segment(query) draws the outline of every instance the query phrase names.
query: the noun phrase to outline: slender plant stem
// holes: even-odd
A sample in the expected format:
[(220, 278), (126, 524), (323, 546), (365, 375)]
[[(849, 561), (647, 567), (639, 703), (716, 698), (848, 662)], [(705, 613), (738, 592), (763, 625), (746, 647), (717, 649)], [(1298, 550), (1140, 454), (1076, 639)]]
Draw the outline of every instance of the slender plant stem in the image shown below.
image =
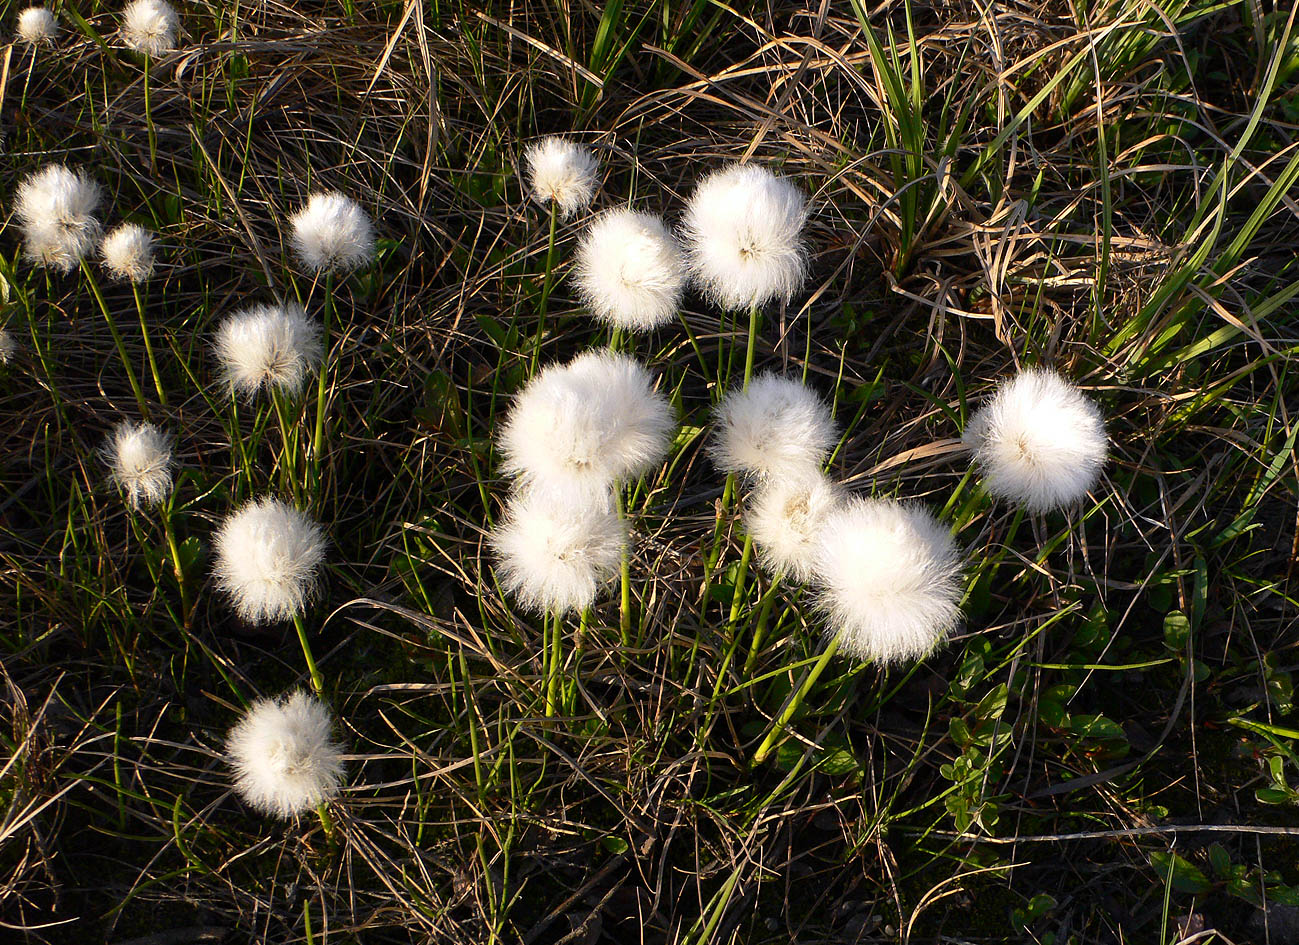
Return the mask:
[(802, 705), (804, 700), (839, 648), (839, 638), (837, 634), (826, 645), (821, 655), (782, 709), (754, 756), (754, 764), (760, 764), (766, 759), (783, 733), (787, 725)]
[(156, 172), (156, 130), (152, 119), (151, 102), (151, 58), (147, 54), (144, 59), (144, 101), (145, 119), (147, 130), (150, 161), (150, 169)]
[(167, 398), (160, 377), (151, 341), (146, 319), (144, 302), (138, 283), (132, 281), (132, 288), (140, 323), (145, 350), (159, 400), (160, 406), (167, 407)]
[[(630, 646), (632, 622), (630, 582), (630, 543), (629, 538), (623, 545), (620, 564), (620, 637), (622, 645), (625, 649)], [(619, 483), (615, 488), (617, 514), (626, 529), (628, 514), (625, 506), (626, 500), (625, 491)]]
[(736, 575), (728, 621), (728, 631), (733, 630), (739, 619), (748, 570), (753, 550), (753, 543), (752, 536), (746, 533), (743, 546), (742, 553)]
[(743, 383), (743, 389), (747, 389), (752, 378), (754, 363), (756, 339), (758, 333), (759, 313), (759, 306), (755, 304), (750, 307), (749, 316), (749, 327), (746, 346), (746, 356)]
[(327, 802), (322, 800), (317, 806), (316, 811), (325, 834), (327, 844), (332, 847), (335, 843), (335, 830), (333, 820), (328, 810)]
[(296, 469), (296, 443), (291, 441), (290, 430), (283, 401), (283, 392), (272, 387), (271, 397), (281, 435), (282, 446), (280, 459), (281, 481), (288, 484), (289, 489), (295, 500), (299, 500), (301, 488), (297, 480)]
[(317, 666), (309, 643), (305, 626), (300, 613), (295, 613), (293, 619), (310, 675), (314, 692), (319, 696), (323, 694), (323, 678)]
[(542, 290), (539, 305), (538, 320), (531, 362), (530, 376), (536, 372), (539, 362), (548, 304), (552, 283), (558, 207), (552, 200), (550, 207), (549, 234)]
[(191, 609), (186, 581), (181, 557), (173, 526), (170, 498), (163, 506), (160, 512), (163, 527), (173, 562), (173, 569), (181, 598), (182, 618), (182, 628), (188, 631), (191, 626)]
[(555, 714), (562, 660), (562, 615), (557, 613), (552, 616), (553, 624), (551, 629), (550, 650), (548, 664), (545, 703), (545, 716), (549, 718)]
[(324, 297), (323, 330), (322, 334), (324, 347), (319, 374), (314, 435), (312, 449), (313, 469), (318, 491), (322, 491), (323, 469), (323, 454), (325, 443), (325, 414), (331, 347), (331, 333), (334, 304), (334, 276), (331, 270), (326, 276)]
[(93, 294), (108, 325), (124, 369), (142, 415), (145, 420), (151, 420), (150, 411), (143, 395), (141, 387), (129, 360), (122, 337), (109, 310), (90, 266), (84, 258), (79, 263)]
[(608, 344), (609, 349), (616, 352), (620, 350), (622, 346), (623, 336), (623, 331), (621, 326), (615, 326), (610, 329)]
[(744, 664), (742, 676), (747, 677), (751, 676), (765, 636), (767, 625), (777, 592), (782, 580), (782, 576), (778, 575), (771, 583), (761, 602), (757, 619), (749, 651)]

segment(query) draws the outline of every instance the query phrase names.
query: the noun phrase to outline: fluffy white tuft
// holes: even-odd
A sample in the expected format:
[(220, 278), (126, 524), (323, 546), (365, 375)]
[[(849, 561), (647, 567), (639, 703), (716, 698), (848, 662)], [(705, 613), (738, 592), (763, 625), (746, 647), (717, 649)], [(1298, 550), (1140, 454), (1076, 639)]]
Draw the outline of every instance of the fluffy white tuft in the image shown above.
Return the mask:
[(591, 203), (597, 188), (598, 163), (589, 149), (558, 136), (550, 136), (528, 146), (524, 153), (532, 199), (543, 205), (553, 202), (558, 208), (561, 219), (568, 219)]
[(282, 305), (259, 305), (229, 317), (218, 327), (216, 349), (226, 381), (237, 391), (251, 397), (263, 387), (277, 389), (287, 394), (295, 394), (300, 390), (308, 375), (322, 360), (323, 350), (320, 328), (295, 302)]
[(125, 421), (116, 427), (102, 451), (105, 460), (111, 468), (112, 477), (126, 493), (129, 501), (133, 507), (156, 505), (164, 499), (172, 489), (172, 461), (171, 438), (156, 427), (148, 423), (133, 424)]
[(227, 594), (240, 617), (251, 624), (269, 623), (291, 618), (302, 611), (315, 588), (317, 571), (325, 556), (325, 540), (320, 526), (294, 507), (270, 496), (246, 504), (225, 519), (218, 530), (215, 539), (216, 558), (215, 573), (220, 588)]
[(17, 24), (17, 37), (20, 41), (29, 45), (53, 45), (58, 27), (58, 20), (51, 11), (42, 7), (33, 6), (25, 9), (20, 13)]
[(333, 738), (331, 713), (320, 700), (302, 691), (298, 691), (280, 700), (260, 699), (253, 704), (229, 734), (226, 747), (229, 763), (234, 770), (234, 789), (250, 806), (265, 814), (286, 818), (308, 811), (337, 795), (343, 778), (342, 746)]
[(586, 232), (578, 249), (576, 264), (577, 287), (583, 300), (595, 317), (613, 326), (631, 331), (644, 331), (658, 327), (671, 320), (679, 307), (686, 279), (686, 270), (681, 247), (658, 217), (625, 209), (618, 209), (601, 214)]
[(367, 265), (375, 256), (375, 234), (369, 217), (355, 201), (336, 191), (311, 195), (305, 207), (291, 217), (291, 241), (293, 248), (306, 265), (313, 270), (349, 272)]
[(528, 609), (555, 614), (581, 610), (593, 604), (601, 588), (619, 573), (622, 554), (628, 540), (626, 525), (607, 503), (579, 500), (526, 491), (511, 498), (505, 517), (490, 539), (498, 561), (497, 571), (503, 587)]
[(160, 56), (175, 49), (179, 18), (174, 8), (162, 0), (134, 0), (124, 9), (120, 32), (124, 42), (129, 48), (149, 56)]
[(499, 438), (504, 473), (517, 477), (525, 487), (564, 492), (589, 498), (605, 496), (614, 482), (644, 474), (661, 462), (677, 425), (667, 398), (654, 390), (652, 376), (639, 362), (625, 355), (604, 351), (587, 351), (565, 365), (553, 365), (543, 370), (519, 393)]
[(8, 364), (16, 350), (16, 344), (9, 332), (5, 329), (0, 328), (0, 365)]
[(733, 165), (711, 174), (698, 184), (689, 201), (682, 225), (691, 272), (699, 288), (716, 304), (728, 311), (762, 305), (774, 299), (789, 300), (804, 282), (807, 264), (801, 233), (808, 214), (805, 197), (795, 185), (760, 165)]
[(962, 436), (982, 471), (989, 493), (1015, 502), (1034, 512), (1043, 512), (1077, 503), (1095, 486), (1107, 455), (1108, 442), (1099, 408), (1070, 383), (1048, 368), (1025, 371), (1000, 387), (988, 403), (973, 414)]
[(154, 237), (149, 231), (135, 224), (122, 224), (107, 235), (101, 243), (100, 250), (105, 269), (115, 277), (137, 283), (148, 279), (154, 272)]
[(764, 374), (754, 379), (747, 389), (736, 389), (726, 395), (716, 411), (717, 428), (712, 450), (714, 461), (723, 471), (774, 480), (795, 479), (819, 472), (838, 436), (828, 409), (816, 393), (796, 380), (772, 374)]
[(758, 550), (759, 560), (770, 573), (783, 575), (799, 583), (806, 583), (813, 575), (820, 531), (828, 515), (843, 499), (841, 489), (822, 473), (806, 476), (792, 477), (767, 482), (760, 487), (750, 503), (745, 516), (746, 526)]
[(839, 636), (842, 649), (859, 658), (890, 664), (925, 657), (947, 638), (960, 620), (961, 568), (958, 550), (947, 529), (924, 508), (888, 500), (854, 498), (827, 515), (821, 529), (816, 554), (815, 581), (820, 591), (818, 605), (827, 612), (831, 631)]
[(62, 165), (49, 165), (28, 176), (19, 184), (14, 212), (23, 224), (26, 241), (25, 251), (37, 264), (67, 272), (78, 266), (81, 260), (93, 251), (100, 232), (100, 224), (94, 214), (101, 198), (100, 186), (83, 173), (71, 171)]

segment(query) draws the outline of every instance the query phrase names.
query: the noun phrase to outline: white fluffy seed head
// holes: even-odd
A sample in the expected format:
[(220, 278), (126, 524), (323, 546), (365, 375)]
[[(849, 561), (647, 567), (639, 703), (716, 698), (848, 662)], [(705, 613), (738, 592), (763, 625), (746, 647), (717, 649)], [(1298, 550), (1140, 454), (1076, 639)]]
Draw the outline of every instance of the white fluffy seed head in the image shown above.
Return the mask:
[(589, 149), (558, 136), (550, 136), (528, 146), (524, 153), (524, 159), (528, 169), (528, 182), (532, 199), (543, 205), (554, 203), (562, 219), (568, 219), (591, 203), (597, 188), (598, 165), (594, 155)]
[(857, 498), (848, 500), (827, 515), (821, 527), (816, 554), (815, 580), (819, 591), (818, 606), (828, 614), (830, 631), (838, 635), (843, 650), (861, 659), (890, 664), (925, 657), (946, 639), (960, 621), (961, 565), (957, 548), (947, 529), (922, 507), (886, 500)]
[(94, 214), (101, 198), (100, 186), (83, 173), (72, 171), (61, 165), (49, 165), (25, 177), (17, 191), (15, 214), (22, 223), (26, 240), (25, 251), (37, 264), (67, 272), (78, 266), (81, 260), (93, 251), (100, 232), (100, 224)]
[(639, 362), (625, 355), (606, 351), (588, 351), (564, 365), (552, 365), (536, 375), (517, 396), (499, 439), (504, 473), (517, 477), (524, 487), (566, 493), (591, 499), (606, 496), (613, 483), (644, 474), (661, 462), (676, 428), (672, 407), (663, 395), (654, 390), (652, 376)]
[(331, 713), (320, 700), (302, 691), (297, 691), (279, 700), (263, 699), (256, 701), (229, 733), (226, 748), (228, 761), (234, 771), (234, 788), (247, 804), (265, 814), (286, 818), (308, 811), (338, 794), (343, 778), (342, 746), (333, 737)]
[(773, 575), (783, 575), (799, 584), (811, 580), (817, 558), (818, 541), (821, 529), (827, 517), (843, 499), (841, 489), (821, 472), (813, 475), (786, 478), (767, 482), (760, 486), (750, 503), (745, 515), (745, 524), (758, 551), (760, 563)]
[(714, 461), (724, 472), (748, 475), (763, 481), (805, 478), (819, 472), (838, 436), (828, 408), (813, 391), (796, 380), (772, 374), (764, 374), (754, 379), (747, 389), (736, 389), (727, 394), (715, 412), (717, 427), (712, 447)]
[(322, 360), (323, 350), (320, 327), (295, 302), (282, 305), (259, 305), (227, 318), (218, 328), (215, 346), (225, 379), (235, 391), (250, 397), (263, 388), (274, 388), (291, 395), (298, 392), (310, 373)]
[(686, 270), (681, 247), (658, 217), (625, 209), (618, 209), (601, 214), (588, 229), (579, 246), (576, 263), (576, 279), (579, 292), (592, 315), (612, 326), (632, 331), (646, 331), (660, 326), (671, 320), (679, 307), (686, 279)]
[(1036, 513), (1077, 504), (1095, 485), (1107, 456), (1108, 441), (1099, 409), (1073, 385), (1050, 369), (1027, 370), (1000, 386), (992, 398), (969, 419), (962, 440), (971, 449), (990, 493), (1013, 501)]
[(698, 287), (716, 304), (726, 310), (744, 309), (778, 299), (788, 301), (804, 282), (807, 264), (802, 232), (808, 213), (805, 197), (795, 185), (760, 165), (731, 165), (704, 178), (696, 187), (687, 207), (682, 226), (691, 273)]
[(105, 461), (110, 467), (113, 480), (121, 487), (132, 507), (158, 505), (172, 489), (172, 439), (156, 427), (148, 423), (133, 424), (124, 421), (115, 428), (102, 452)]
[(619, 573), (621, 558), (628, 539), (626, 526), (608, 503), (529, 491), (512, 496), (504, 518), (490, 540), (497, 559), (497, 573), (504, 589), (527, 609), (556, 615), (581, 610), (593, 604), (601, 589)]
[(174, 8), (162, 0), (133, 0), (123, 11), (120, 31), (123, 41), (129, 48), (149, 56), (160, 56), (173, 50), (176, 45), (176, 35), (179, 24), (179, 18)]
[(19, 41), (29, 45), (53, 45), (57, 33), (58, 25), (57, 19), (51, 11), (42, 7), (33, 6), (25, 9), (19, 15), (17, 26), (17, 37)]
[(296, 253), (311, 270), (349, 272), (368, 264), (375, 256), (375, 234), (370, 218), (355, 201), (338, 192), (311, 194), (306, 205), (291, 217), (291, 243)]
[(265, 624), (289, 619), (302, 611), (315, 589), (318, 569), (324, 559), (326, 542), (320, 526), (294, 507), (270, 496), (247, 503), (224, 520), (215, 537), (215, 574), (219, 587), (229, 598), (239, 616), (249, 624)]
[(122, 224), (108, 234), (101, 243), (100, 250), (104, 267), (114, 277), (137, 283), (147, 280), (154, 272), (154, 237), (149, 231), (135, 224)]

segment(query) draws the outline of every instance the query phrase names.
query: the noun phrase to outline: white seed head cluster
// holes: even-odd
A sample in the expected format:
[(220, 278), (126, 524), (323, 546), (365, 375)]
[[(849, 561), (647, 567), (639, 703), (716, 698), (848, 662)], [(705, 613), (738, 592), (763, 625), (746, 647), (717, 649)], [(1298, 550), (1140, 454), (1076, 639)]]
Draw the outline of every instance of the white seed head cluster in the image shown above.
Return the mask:
[(552, 365), (535, 376), (517, 397), (499, 439), (506, 474), (516, 477), (523, 487), (592, 498), (605, 496), (616, 482), (645, 473), (662, 461), (676, 427), (673, 409), (664, 396), (655, 390), (652, 376), (639, 362), (625, 355), (606, 351), (587, 351), (564, 365)]
[(1102, 416), (1093, 402), (1051, 369), (1026, 370), (998, 388), (992, 398), (970, 418), (962, 440), (972, 450), (989, 492), (1040, 513), (1078, 503), (1095, 485), (1107, 456), (1108, 443)]
[(148, 56), (161, 56), (176, 48), (176, 36), (180, 20), (174, 8), (162, 0), (133, 0), (123, 11), (120, 31), (123, 41), (129, 48)]
[(94, 215), (101, 198), (100, 186), (83, 173), (72, 171), (61, 165), (49, 165), (23, 179), (17, 190), (15, 213), (23, 225), (25, 240), (25, 251), (37, 264), (67, 272), (78, 266), (83, 258), (93, 251), (100, 233), (100, 223)]
[(225, 379), (236, 392), (251, 397), (264, 387), (269, 390), (273, 388), (290, 395), (298, 392), (310, 373), (323, 359), (323, 346), (320, 327), (295, 302), (282, 305), (259, 305), (227, 318), (218, 328), (215, 347)]
[(661, 326), (672, 319), (680, 304), (687, 276), (682, 249), (659, 217), (626, 209), (604, 212), (592, 223), (582, 240), (577, 253), (576, 280), (579, 293), (593, 316), (609, 325), (631, 331), (645, 331)]
[(805, 478), (820, 469), (838, 438), (829, 410), (816, 394), (797, 380), (773, 374), (764, 374), (754, 379), (747, 389), (737, 389), (727, 394), (717, 409), (717, 429), (712, 451), (715, 462), (723, 471), (751, 476), (760, 480), (779, 480)]
[(311, 270), (349, 272), (368, 264), (375, 256), (375, 234), (370, 218), (355, 201), (337, 192), (311, 194), (306, 205), (291, 217), (291, 243), (296, 253)]
[(218, 530), (214, 541), (216, 553), (215, 574), (219, 587), (227, 595), (239, 616), (249, 624), (265, 624), (289, 619), (302, 611), (315, 589), (318, 570), (325, 557), (326, 542), (320, 526), (294, 507), (274, 498), (266, 497), (244, 505), (225, 519)]
[(794, 184), (759, 165), (731, 165), (704, 178), (696, 187), (688, 203), (682, 227), (691, 273), (697, 285), (714, 303), (726, 310), (744, 309), (777, 299), (788, 301), (803, 284), (808, 264), (801, 234), (808, 214), (805, 197)]
[(557, 136), (550, 136), (528, 146), (523, 155), (528, 171), (528, 182), (532, 199), (543, 205), (554, 203), (561, 219), (567, 219), (589, 206), (597, 189), (598, 164), (593, 153), (587, 148)]
[(822, 472), (804, 476), (793, 476), (766, 482), (758, 488), (745, 514), (745, 524), (758, 551), (760, 563), (773, 575), (782, 575), (799, 583), (805, 583), (812, 578), (816, 567), (818, 543), (821, 530), (828, 516), (842, 500), (842, 490)]
[(600, 590), (617, 575), (628, 538), (627, 527), (608, 503), (526, 491), (513, 497), (502, 522), (490, 539), (498, 562), (497, 573), (504, 589), (528, 609), (555, 615), (581, 610), (593, 604)]
[(173, 481), (172, 443), (170, 437), (151, 424), (123, 422), (116, 427), (102, 451), (103, 456), (111, 471), (112, 478), (122, 489), (133, 507), (158, 505), (171, 491)]
[(228, 761), (234, 771), (234, 789), (251, 807), (267, 815), (289, 818), (312, 809), (335, 796), (341, 787), (344, 771), (341, 746), (333, 737), (331, 713), (320, 700), (302, 691), (297, 691), (279, 700), (263, 699), (256, 701), (229, 733), (226, 746)]
[(33, 6), (23, 10), (18, 17), (17, 30), (17, 37), (19, 41), (29, 45), (53, 45), (57, 33), (58, 23), (57, 19), (51, 11), (43, 7)]
[(854, 498), (839, 505), (827, 515), (820, 530), (816, 555), (815, 582), (819, 592), (818, 605), (827, 613), (830, 631), (838, 636), (844, 651), (859, 658), (887, 664), (922, 658), (942, 643), (960, 622), (961, 566), (957, 548), (947, 529), (922, 507), (889, 500)]
[(147, 280), (154, 272), (154, 237), (149, 231), (135, 224), (122, 224), (108, 234), (101, 243), (100, 250), (104, 267), (113, 277), (137, 283)]

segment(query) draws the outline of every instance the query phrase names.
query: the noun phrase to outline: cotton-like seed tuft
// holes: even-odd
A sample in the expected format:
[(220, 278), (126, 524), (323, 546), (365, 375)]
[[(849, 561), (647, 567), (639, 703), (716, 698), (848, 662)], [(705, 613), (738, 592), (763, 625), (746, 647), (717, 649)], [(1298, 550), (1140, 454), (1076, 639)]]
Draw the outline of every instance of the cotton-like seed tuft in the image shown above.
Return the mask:
[(802, 235), (808, 213), (805, 197), (795, 185), (762, 166), (736, 164), (713, 173), (700, 182), (689, 200), (682, 227), (692, 277), (703, 293), (724, 310), (745, 309), (779, 299), (787, 302), (802, 286), (808, 265)]
[(259, 305), (227, 318), (218, 328), (215, 347), (226, 381), (237, 392), (252, 398), (262, 387), (291, 395), (299, 391), (310, 373), (323, 359), (323, 347), (320, 328), (295, 302), (282, 305)]
[(370, 218), (355, 201), (337, 192), (312, 194), (305, 207), (291, 217), (291, 243), (296, 253), (311, 270), (350, 272), (368, 264), (375, 257), (375, 234)]
[(19, 41), (29, 45), (53, 45), (55, 40), (58, 28), (58, 20), (51, 11), (43, 7), (34, 6), (24, 9), (19, 15), (17, 25), (17, 37)]
[(154, 272), (154, 237), (149, 231), (135, 224), (122, 224), (107, 235), (102, 241), (100, 250), (104, 267), (114, 277), (136, 283), (146, 281)]
[(265, 624), (290, 619), (302, 611), (315, 589), (318, 570), (324, 559), (326, 542), (320, 526), (294, 507), (270, 496), (246, 504), (225, 519), (216, 533), (214, 544), (216, 552), (215, 574), (218, 585), (228, 597), (239, 616), (249, 624)]
[(123, 422), (115, 428), (102, 452), (105, 461), (110, 467), (113, 480), (122, 488), (133, 507), (157, 505), (165, 499), (172, 487), (172, 442), (170, 437), (151, 424)]
[(991, 399), (971, 417), (962, 438), (982, 472), (989, 493), (1010, 500), (1035, 513), (1076, 505), (1096, 484), (1107, 456), (1108, 442), (1100, 410), (1079, 389), (1050, 369), (1026, 370), (999, 387)]
[(543, 206), (551, 202), (557, 207), (560, 218), (567, 219), (589, 206), (597, 189), (598, 165), (593, 153), (587, 148), (557, 136), (550, 136), (528, 146), (524, 153), (524, 160), (528, 169), (528, 182), (532, 199)]
[(302, 691), (297, 691), (279, 700), (260, 699), (251, 706), (229, 734), (226, 746), (227, 757), (234, 773), (234, 788), (243, 800), (259, 812), (286, 819), (310, 810), (338, 794), (343, 778), (342, 746), (333, 738), (331, 713), (320, 700)]
[(600, 590), (619, 573), (621, 558), (628, 540), (626, 525), (608, 504), (528, 491), (512, 497), (503, 520), (490, 539), (497, 559), (497, 572), (503, 588), (527, 609), (554, 615), (581, 610), (593, 604)]
[(745, 524), (758, 551), (759, 562), (773, 575), (782, 575), (798, 583), (805, 583), (811, 579), (816, 563), (820, 532), (828, 516), (843, 499), (842, 490), (821, 472), (810, 475), (773, 480), (760, 485), (745, 514)]
[(856, 657), (885, 664), (894, 664), (927, 656), (948, 637), (960, 621), (961, 567), (958, 549), (947, 529), (922, 507), (889, 500), (853, 498), (829, 513), (821, 526), (816, 553), (815, 582), (819, 592), (818, 606), (827, 613), (830, 632), (838, 635), (843, 650)]
[(681, 247), (658, 217), (625, 209), (602, 213), (591, 225), (582, 240), (577, 253), (576, 280), (579, 293), (593, 316), (609, 325), (631, 331), (646, 331), (660, 326), (671, 320), (679, 307), (686, 279), (686, 270)]
[(176, 36), (179, 25), (179, 18), (175, 9), (163, 0), (133, 0), (123, 11), (120, 32), (124, 43), (134, 51), (153, 57), (164, 55), (176, 48)]
[(25, 252), (39, 265), (67, 272), (78, 266), (83, 258), (93, 251), (100, 233), (100, 223), (94, 215), (101, 198), (100, 186), (83, 173), (71, 171), (62, 165), (48, 165), (23, 179), (17, 190), (15, 214), (22, 223), (25, 237)]
[(643, 365), (628, 356), (607, 351), (588, 351), (564, 365), (553, 365), (541, 371), (517, 396), (499, 438), (504, 473), (518, 478), (522, 486), (592, 498), (605, 497), (616, 482), (643, 475), (662, 461), (677, 426), (671, 406), (663, 395), (654, 390), (653, 379)]
[(828, 409), (815, 392), (796, 380), (772, 374), (764, 374), (754, 379), (747, 389), (736, 389), (727, 394), (715, 412), (717, 426), (712, 448), (714, 462), (725, 472), (751, 476), (758, 479), (781, 480), (805, 478), (819, 472), (839, 437)]

